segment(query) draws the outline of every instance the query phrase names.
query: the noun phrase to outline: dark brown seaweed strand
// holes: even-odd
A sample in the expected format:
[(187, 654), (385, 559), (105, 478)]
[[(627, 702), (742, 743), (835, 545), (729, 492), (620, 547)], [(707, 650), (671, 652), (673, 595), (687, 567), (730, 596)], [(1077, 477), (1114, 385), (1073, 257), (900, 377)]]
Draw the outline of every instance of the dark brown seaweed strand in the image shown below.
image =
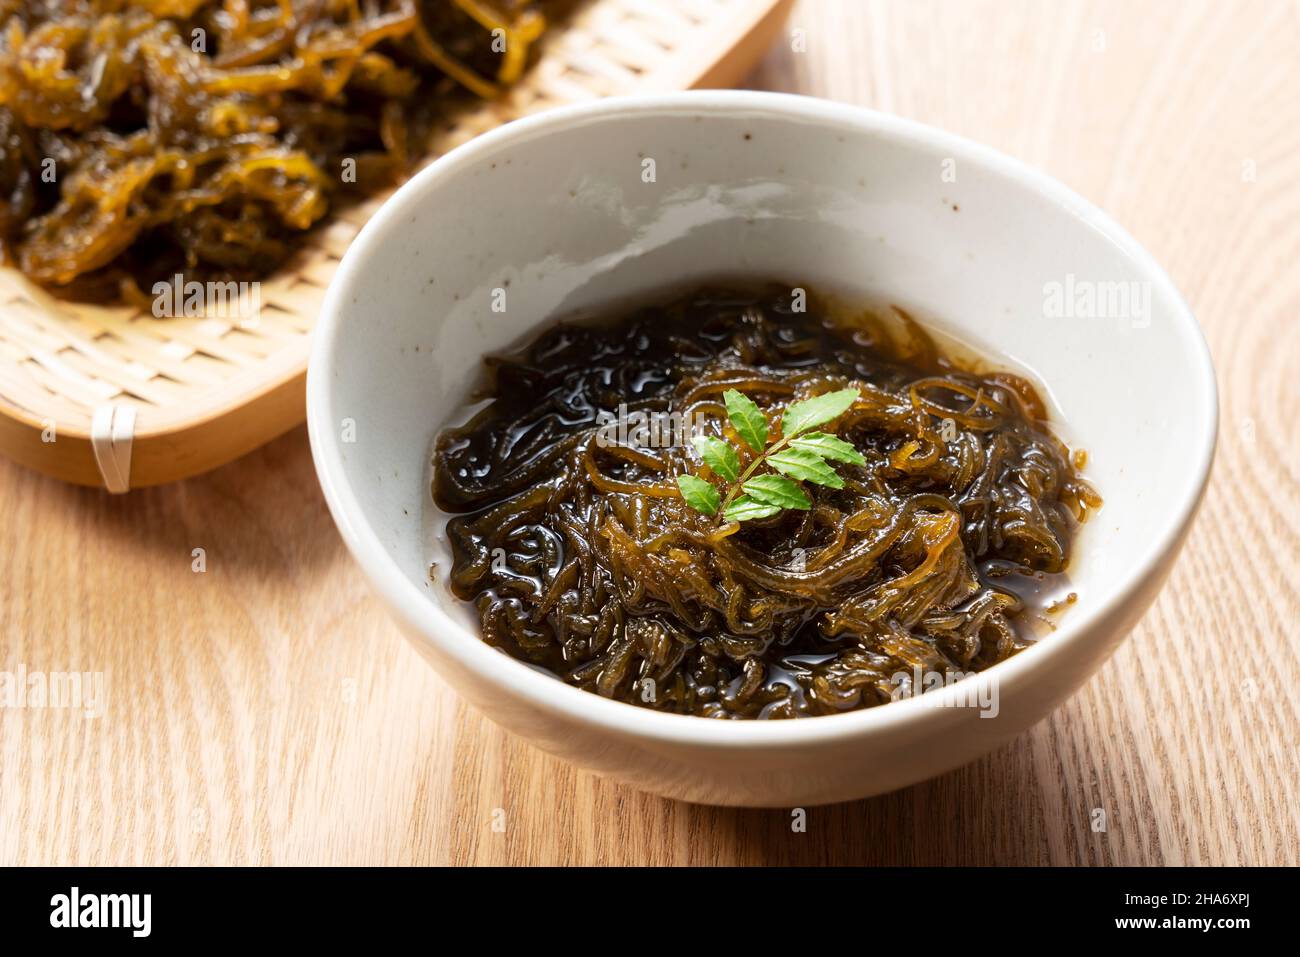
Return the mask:
[[(479, 609), (485, 640), (596, 694), (660, 710), (718, 718), (782, 718), (826, 714), (880, 705), (911, 685), (914, 667), (946, 676), (981, 670), (1014, 654), (1031, 640), (1032, 610), (1014, 586), (1038, 587), (1066, 570), (1075, 524), (1101, 501), (1074, 470), (1069, 450), (1048, 431), (1044, 404), (1029, 381), (1005, 372), (967, 372), (906, 316), (901, 337), (869, 315), (847, 325), (815, 310), (795, 314), (779, 291), (706, 290), (603, 327), (560, 326), (544, 334), (521, 355), (490, 360), (492, 402), (467, 425), (441, 432), (435, 454), (435, 499), (449, 512), (453, 591)], [(775, 427), (785, 406), (821, 392), (857, 388), (861, 398), (833, 427), (865, 455), (865, 466), (842, 466), (844, 489), (805, 486), (814, 507), (736, 526), (693, 510), (676, 494), (676, 475), (709, 475), (688, 446), (642, 447), (597, 440), (600, 413), (624, 407), (645, 412), (698, 412), (707, 432), (735, 442), (719, 397), (732, 387), (758, 401)]]
[(424, 142), (435, 118), (475, 96), (494, 96), (517, 80), (547, 15), (561, 16), (572, 0), (64, 0), (0, 0), (0, 243), (9, 262), (40, 283), (97, 298), (120, 295), (141, 302), (153, 283), (183, 271), (187, 280), (254, 279), (276, 268), (296, 248), (300, 234), (322, 220), (332, 206), (391, 185), (424, 153)]

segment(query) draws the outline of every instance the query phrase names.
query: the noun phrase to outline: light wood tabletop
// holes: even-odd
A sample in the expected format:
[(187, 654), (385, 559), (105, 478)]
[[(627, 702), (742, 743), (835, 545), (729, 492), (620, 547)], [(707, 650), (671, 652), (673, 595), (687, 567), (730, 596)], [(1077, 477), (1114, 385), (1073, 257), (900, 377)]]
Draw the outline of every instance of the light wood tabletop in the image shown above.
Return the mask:
[(751, 85), (849, 101), (930, 123), (994, 146), (1048, 172), (1112, 213), (1166, 266), (1205, 328), (1220, 377), (1222, 424), (1217, 462), (1199, 520), (1163, 594), (1119, 653), (1063, 708), (1009, 745), (958, 771), (883, 798), (809, 810), (806, 833), (792, 832), (789, 811), (711, 809), (664, 801), (576, 771), (506, 735), (461, 703), (401, 637), (364, 585), (327, 514), (302, 428), (231, 465), (191, 481), (117, 497), (60, 484), (0, 461), (0, 671), (102, 673), (101, 715), (38, 707), (0, 709), (0, 864), (847, 863), (1300, 864), (1300, 426), (1300, 5), (1290, 0), (1108, 0), (1104, 2), (805, 0)]

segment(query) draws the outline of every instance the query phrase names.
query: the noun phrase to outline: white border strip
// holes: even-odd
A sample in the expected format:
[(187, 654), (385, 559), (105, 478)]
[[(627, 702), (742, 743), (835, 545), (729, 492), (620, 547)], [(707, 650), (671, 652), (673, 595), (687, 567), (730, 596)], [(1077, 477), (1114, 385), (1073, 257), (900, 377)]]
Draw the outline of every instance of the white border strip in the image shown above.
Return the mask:
[(130, 490), (130, 466), (135, 427), (136, 411), (132, 405), (106, 404), (96, 408), (92, 420), (90, 438), (93, 453), (106, 489), (112, 494), (123, 494)]

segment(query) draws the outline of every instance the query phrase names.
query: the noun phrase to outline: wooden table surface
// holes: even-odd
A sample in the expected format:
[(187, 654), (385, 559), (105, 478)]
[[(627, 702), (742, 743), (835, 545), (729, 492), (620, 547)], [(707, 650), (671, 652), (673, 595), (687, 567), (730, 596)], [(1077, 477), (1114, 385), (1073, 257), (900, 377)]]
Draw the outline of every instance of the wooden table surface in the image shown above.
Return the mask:
[[(1057, 713), (1009, 745), (960, 771), (886, 797), (809, 811), (807, 833), (791, 833), (789, 812), (713, 809), (662, 801), (575, 771), (511, 738), (465, 707), (406, 644), (364, 587), (324, 507), (301, 428), (242, 460), (196, 480), (121, 497), (65, 486), (0, 461), (0, 670), (104, 672), (104, 715), (35, 708), (0, 710), (0, 864), (291, 863), (891, 863), (1212, 864), (1300, 862), (1300, 663), (1300, 388), (1300, 4), (1283, 0), (1098, 2), (805, 0), (790, 19), (791, 38), (772, 52), (751, 85), (847, 100), (945, 127), (1029, 161), (1107, 209), (1163, 262), (1201, 320), (1213, 352), (1222, 392), (1222, 432), (1213, 478), (1198, 524), (1163, 595), (1117, 656)], [(505, 809), (505, 832), (493, 830), (495, 808)], [(1106, 830), (1091, 828), (1100, 807)]]

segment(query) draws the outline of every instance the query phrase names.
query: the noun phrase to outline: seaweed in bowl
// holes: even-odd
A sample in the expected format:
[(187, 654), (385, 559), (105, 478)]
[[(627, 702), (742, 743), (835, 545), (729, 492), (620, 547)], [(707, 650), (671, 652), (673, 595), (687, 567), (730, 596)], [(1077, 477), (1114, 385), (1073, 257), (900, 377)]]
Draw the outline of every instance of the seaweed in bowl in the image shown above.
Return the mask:
[(670, 301), (602, 317), (601, 322), (555, 324), (514, 355), (487, 358), (487, 380), (466, 423), (441, 429), (435, 441), (433, 499), (448, 519), (451, 591), (475, 608), (484, 641), (585, 690), (641, 707), (704, 717), (738, 719), (800, 718), (868, 708), (925, 690), (926, 675), (945, 683), (1004, 661), (1037, 639), (1048, 614), (1044, 597), (1062, 591), (1077, 527), (1103, 502), (1080, 473), (1085, 460), (1055, 436), (1040, 392), (1030, 380), (943, 346), (904, 311), (839, 310), (830, 299), (798, 289), (729, 284), (695, 289)]

